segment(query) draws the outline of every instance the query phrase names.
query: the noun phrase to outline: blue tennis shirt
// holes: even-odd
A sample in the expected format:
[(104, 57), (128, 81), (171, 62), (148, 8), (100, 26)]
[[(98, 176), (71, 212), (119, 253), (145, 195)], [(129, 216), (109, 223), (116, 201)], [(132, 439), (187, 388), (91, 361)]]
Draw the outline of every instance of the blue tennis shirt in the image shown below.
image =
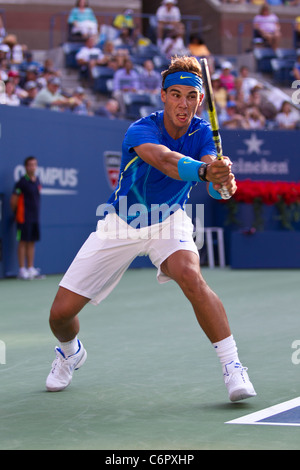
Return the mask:
[(142, 160), (133, 148), (146, 143), (164, 145), (172, 151), (175, 151), (199, 161), (205, 155), (216, 155), (211, 129), (209, 124), (204, 120), (197, 117), (193, 118), (188, 130), (183, 136), (175, 140), (167, 133), (163, 121), (163, 111), (159, 111), (137, 121), (130, 126), (125, 136), (122, 147), (122, 155), (118, 185), (109, 199), (108, 204), (112, 205), (117, 214), (129, 224), (138, 217), (140, 226), (145, 226), (160, 222), (170, 215), (170, 208), (174, 207), (174, 211), (180, 207), (184, 209), (185, 203), (189, 196), (190, 191), (196, 182), (187, 182), (171, 178)]

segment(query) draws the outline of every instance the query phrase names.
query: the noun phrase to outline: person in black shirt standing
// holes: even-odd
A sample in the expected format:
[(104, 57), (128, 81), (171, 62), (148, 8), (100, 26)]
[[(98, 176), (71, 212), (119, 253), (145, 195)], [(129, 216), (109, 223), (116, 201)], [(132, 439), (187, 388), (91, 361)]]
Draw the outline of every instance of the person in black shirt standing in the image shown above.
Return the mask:
[(26, 172), (15, 185), (11, 199), (11, 208), (15, 214), (15, 218), (17, 225), (18, 255), (19, 269), (18, 277), (22, 279), (32, 279), (39, 276), (39, 270), (34, 267), (35, 248), (35, 244), (40, 238), (40, 196), (41, 186), (40, 181), (36, 174), (38, 163), (36, 157), (30, 156), (25, 159), (24, 164)]

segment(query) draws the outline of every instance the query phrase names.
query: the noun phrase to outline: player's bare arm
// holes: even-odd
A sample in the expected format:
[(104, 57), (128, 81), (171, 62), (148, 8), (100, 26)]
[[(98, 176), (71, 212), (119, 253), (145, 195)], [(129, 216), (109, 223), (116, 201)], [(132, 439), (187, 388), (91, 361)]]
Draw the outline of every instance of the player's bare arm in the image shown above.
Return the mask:
[[(171, 151), (163, 145), (159, 145), (150, 143), (143, 144), (134, 148), (139, 157), (152, 166), (173, 179), (181, 180), (178, 170), (178, 162), (185, 156), (178, 152)], [(224, 157), (224, 160), (216, 160), (212, 155), (207, 155), (202, 158), (203, 162), (208, 164), (206, 176), (208, 181), (212, 182), (213, 184), (226, 185), (230, 183), (232, 179), (231, 175), (231, 163), (228, 157)]]

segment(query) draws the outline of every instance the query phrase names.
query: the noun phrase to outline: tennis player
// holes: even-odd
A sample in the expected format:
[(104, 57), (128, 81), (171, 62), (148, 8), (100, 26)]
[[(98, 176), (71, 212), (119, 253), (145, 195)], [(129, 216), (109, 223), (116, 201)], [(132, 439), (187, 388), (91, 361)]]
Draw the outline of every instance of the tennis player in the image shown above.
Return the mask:
[(173, 58), (168, 69), (162, 73), (162, 84), (161, 97), (164, 104), (164, 111), (157, 112), (132, 124), (125, 135), (118, 185), (107, 204), (107, 216), (98, 223), (97, 230), (91, 234), (76, 256), (61, 282), (50, 313), (50, 326), (59, 343), (56, 349), (56, 356), (46, 382), (47, 391), (61, 391), (71, 383), (73, 372), (83, 365), (87, 356), (86, 350), (78, 338), (79, 328), (78, 314), (89, 301), (96, 306), (111, 292), (136, 256), (146, 253), (157, 268), (158, 283), (174, 280), (178, 284), (193, 307), (197, 320), (215, 349), (222, 366), (225, 384), (232, 402), (255, 396), (255, 391), (245, 368), (240, 362), (237, 349), (222, 302), (206, 283), (201, 274), (198, 250), (192, 238), (193, 226), (185, 211), (185, 202), (193, 185), (206, 183), (209, 194), (215, 198), (221, 199), (220, 190), (224, 185), (232, 196), (237, 189), (229, 157), (217, 161), (210, 125), (194, 115), (203, 99), (200, 63), (193, 57)]

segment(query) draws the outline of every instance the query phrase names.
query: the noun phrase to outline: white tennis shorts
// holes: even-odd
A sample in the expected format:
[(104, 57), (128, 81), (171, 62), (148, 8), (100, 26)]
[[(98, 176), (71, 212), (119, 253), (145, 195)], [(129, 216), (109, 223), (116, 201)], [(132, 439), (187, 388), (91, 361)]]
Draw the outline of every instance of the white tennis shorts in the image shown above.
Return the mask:
[(199, 256), (198, 250), (193, 238), (193, 225), (191, 220), (183, 210), (179, 209), (161, 223), (139, 229), (133, 228), (115, 214), (108, 214), (104, 220), (99, 221), (96, 231), (91, 234), (81, 248), (61, 281), (60, 286), (85, 297), (90, 299), (90, 303), (96, 305), (106, 298), (118, 283), (134, 259), (138, 256), (148, 255), (151, 261), (157, 268), (157, 278), (159, 283), (167, 282), (171, 279), (163, 273), (160, 268), (161, 263), (173, 253), (179, 250), (186, 250), (194, 252)]

